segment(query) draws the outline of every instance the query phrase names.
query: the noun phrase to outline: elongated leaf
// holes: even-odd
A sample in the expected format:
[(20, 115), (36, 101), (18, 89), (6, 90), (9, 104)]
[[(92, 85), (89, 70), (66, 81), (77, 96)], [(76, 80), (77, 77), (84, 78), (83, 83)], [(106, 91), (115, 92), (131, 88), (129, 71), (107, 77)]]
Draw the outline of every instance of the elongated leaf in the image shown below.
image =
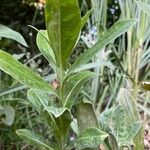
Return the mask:
[(86, 51), (79, 57), (77, 59), (75, 62), (70, 68), (68, 72), (73, 72), (71, 71), (77, 68), (91, 60), (96, 53), (103, 48), (112, 41), (118, 37), (125, 32), (137, 22), (137, 20), (135, 19), (128, 19), (126, 20), (121, 20), (116, 23), (105, 33), (103, 37), (101, 37), (99, 41), (91, 48)]
[[(19, 91), (26, 89), (27, 89), (27, 87), (23, 85), (19, 86), (16, 86), (6, 89), (5, 90), (0, 92), (0, 96), (8, 95), (9, 94)], [(49, 75), (45, 77), (44, 76), (44, 80), (48, 81), (49, 82), (50, 82), (54, 79), (56, 78), (56, 74), (51, 74), (53, 75)]]
[(68, 58), (71, 53), (74, 46), (78, 37), (80, 31), (80, 27), (81, 19), (80, 12), (77, 0), (47, 0), (46, 3), (45, 14), (46, 18), (46, 22), (48, 34), (51, 45), (53, 49), (57, 55), (56, 61), (60, 64), (58, 65), (65, 66), (67, 63)]
[(20, 129), (16, 131), (17, 135), (26, 142), (31, 145), (43, 150), (55, 150), (53, 148), (46, 144), (45, 143), (42, 137), (41, 136), (34, 133), (29, 130), (25, 129)]
[(87, 70), (99, 67), (105, 66), (112, 70), (116, 69), (115, 68), (115, 66), (108, 61), (109, 62), (105, 61), (102, 60), (98, 62), (89, 63), (82, 66), (74, 70), (74, 73), (79, 72), (86, 70)]
[(0, 69), (2, 70), (13, 77), (14, 78), (20, 82), (31, 88), (38, 89), (44, 91), (50, 92), (54, 94), (56, 94), (51, 86), (46, 82), (37, 74), (35, 73), (30, 69), (22, 64), (18, 61), (14, 59), (11, 55), (1, 50), (0, 51)]
[[(56, 132), (54, 132), (56, 140), (60, 143), (61, 142), (65, 143), (65, 139), (66, 140), (70, 125), (71, 121), (72, 123), (72, 118), (71, 113), (69, 109), (63, 107), (63, 108), (50, 107), (46, 107), (46, 112), (48, 112), (50, 116), (54, 123), (54, 127), (55, 125), (54, 130)], [(64, 141), (61, 140), (63, 139)]]
[(55, 55), (50, 45), (48, 38), (47, 30), (39, 30), (39, 31), (36, 38), (37, 45), (39, 49), (44, 56), (48, 61), (52, 67), (53, 68), (56, 70), (57, 66), (56, 68), (56, 64)]
[(83, 28), (90, 16), (93, 10), (93, 8), (87, 12), (85, 16), (81, 19), (81, 28)]
[(82, 86), (85, 82), (93, 77), (94, 77), (95, 73), (88, 71), (84, 71), (79, 73), (78, 73), (71, 76), (68, 80), (66, 84), (65, 89), (64, 91), (66, 92), (65, 95), (67, 95), (65, 99), (64, 106), (70, 109), (73, 106), (78, 95)]
[(14, 40), (23, 45), (26, 47), (28, 47), (27, 43), (26, 42), (20, 33), (17, 32), (5, 26), (0, 24), (0, 38), (6, 38)]
[(149, 4), (140, 0), (135, 0), (137, 4), (140, 8), (141, 9), (146, 13), (149, 15), (150, 15), (150, 2)]
[(80, 133), (80, 134), (76, 140), (75, 144), (76, 146), (76, 148), (80, 149), (91, 148), (95, 148), (99, 146), (104, 142), (105, 138), (109, 137), (108, 136), (108, 134), (104, 132), (97, 128), (87, 128), (87, 129)]
[(79, 132), (80, 133), (86, 129), (89, 128), (93, 127), (98, 128), (99, 128), (99, 126), (96, 115), (94, 109), (93, 105), (89, 101), (85, 100), (80, 103), (79, 104), (76, 109), (77, 109), (77, 120)]

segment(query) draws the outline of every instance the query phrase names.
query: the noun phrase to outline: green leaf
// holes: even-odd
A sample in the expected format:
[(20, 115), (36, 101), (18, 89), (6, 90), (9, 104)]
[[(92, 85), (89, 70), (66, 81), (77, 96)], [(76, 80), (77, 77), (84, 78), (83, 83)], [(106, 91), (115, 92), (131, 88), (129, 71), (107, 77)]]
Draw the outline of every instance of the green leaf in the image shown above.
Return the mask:
[(99, 146), (104, 142), (105, 138), (109, 137), (108, 136), (108, 134), (102, 131), (97, 128), (87, 128), (87, 129), (80, 133), (80, 134), (76, 140), (75, 144), (76, 148), (80, 149), (91, 148), (95, 148)]
[[(15, 112), (13, 108), (14, 107), (8, 106), (2, 106), (4, 107), (0, 107), (0, 121), (1, 119), (3, 123), (9, 126), (11, 126), (13, 124), (15, 116)], [(2, 117), (2, 115), (5, 115), (5, 117)]]
[(74, 133), (78, 134), (78, 130), (77, 119), (74, 118), (72, 122), (71, 123), (71, 127), (74, 132)]
[(134, 139), (141, 128), (141, 121), (134, 121), (134, 120), (130, 122), (128, 117), (129, 117), (126, 113), (125, 109), (120, 105), (116, 106), (118, 107), (114, 107), (106, 110), (100, 114), (99, 118), (99, 122), (102, 129), (104, 131), (108, 133), (110, 133), (115, 137), (117, 142), (119, 146), (119, 147), (131, 145), (133, 144), (133, 139)]
[(28, 99), (32, 105), (38, 112), (38, 113), (42, 115), (44, 113), (44, 109), (48, 106), (52, 104), (49, 103), (52, 103), (50, 97), (50, 95), (48, 93), (44, 92), (43, 92), (39, 90), (30, 89), (29, 91), (28, 89), (27, 95)]
[[(136, 101), (129, 91), (123, 88), (121, 88), (117, 97), (117, 100), (116, 101), (123, 106), (125, 113), (127, 117), (126, 123), (127, 121), (129, 125), (130, 122), (130, 124), (132, 123), (139, 122), (141, 120), (138, 109), (137, 110), (137, 105)], [(135, 148), (136, 149), (144, 149), (144, 147), (143, 132), (142, 127), (139, 132), (137, 134), (134, 140)]]
[(106, 66), (107, 67), (111, 70), (114, 70), (115, 68), (115, 66), (108, 61), (104, 61), (102, 60), (98, 62), (96, 62), (85, 64), (78, 68), (74, 70), (74, 73), (80, 72), (86, 70), (93, 69), (94, 68)]
[(75, 44), (77, 39), (80, 32), (80, 26), (81, 20), (80, 11), (77, 0), (47, 0), (46, 3), (45, 14), (46, 20), (46, 24), (50, 43), (56, 55), (56, 60), (61, 67), (65, 67), (67, 65), (67, 61), (69, 57)]
[(64, 99), (65, 99), (64, 106), (70, 109), (74, 104), (76, 99), (77, 99), (78, 95), (83, 84), (87, 81), (93, 77), (94, 77), (95, 73), (94, 73), (90, 71), (84, 71), (73, 75), (69, 77), (66, 83), (62, 83), (65, 85), (64, 90), (66, 92), (65, 95), (66, 95)]
[(74, 70), (78, 68), (82, 65), (86, 63), (92, 59), (97, 52), (103, 48), (112, 41), (128, 30), (128, 29), (137, 23), (137, 20), (135, 19), (128, 19), (126, 20), (120, 20), (111, 27), (98, 41), (94, 46), (86, 51), (79, 57), (77, 59), (75, 62), (70, 68), (68, 72), (72, 72)]
[(90, 16), (93, 10), (93, 8), (87, 12), (85, 16), (81, 19), (81, 28), (83, 28)]
[(125, 112), (125, 114), (127, 117), (127, 122), (129, 123), (133, 123), (134, 121), (138, 121), (140, 120), (139, 111), (138, 111), (136, 102), (134, 98), (129, 91), (123, 88), (120, 88), (120, 90), (116, 99), (116, 100), (123, 108)]
[(140, 0), (135, 0), (139, 8), (149, 15), (150, 15), (150, 4), (146, 3), (147, 2), (143, 2)]
[(50, 45), (48, 38), (47, 30), (39, 30), (36, 38), (36, 42), (39, 49), (44, 56), (48, 61), (54, 70), (56, 70), (57, 66), (56, 64), (55, 55)]
[(98, 120), (97, 119), (94, 109), (93, 105), (89, 101), (85, 100), (80, 103), (79, 104), (76, 109), (77, 109), (77, 120), (79, 133), (80, 133), (86, 129), (89, 128), (94, 127), (99, 128)]
[(23, 45), (26, 47), (28, 47), (27, 43), (26, 42), (20, 33), (17, 32), (5, 26), (0, 24), (0, 38), (6, 38), (14, 40)]
[(53, 148), (46, 144), (45, 143), (45, 142), (41, 136), (34, 133), (29, 130), (25, 129), (20, 129), (16, 131), (17, 135), (22, 139), (29, 144), (38, 148), (38, 149), (45, 150), (55, 150)]
[(14, 78), (25, 85), (31, 88), (38, 89), (44, 91), (50, 92), (56, 95), (57, 95), (51, 86), (45, 81), (37, 74), (35, 73), (30, 69), (22, 64), (18, 61), (14, 59), (11, 55), (1, 50), (0, 51), (0, 69), (2, 70), (13, 77)]
[(54, 132), (56, 140), (60, 143), (63, 143), (61, 142), (65, 143), (65, 139), (66, 140), (70, 125), (70, 124), (72, 121), (72, 116), (70, 110), (66, 108), (62, 107), (63, 108), (57, 108), (52, 106), (50, 107), (46, 107), (45, 111), (48, 112), (48, 113), (54, 124)]

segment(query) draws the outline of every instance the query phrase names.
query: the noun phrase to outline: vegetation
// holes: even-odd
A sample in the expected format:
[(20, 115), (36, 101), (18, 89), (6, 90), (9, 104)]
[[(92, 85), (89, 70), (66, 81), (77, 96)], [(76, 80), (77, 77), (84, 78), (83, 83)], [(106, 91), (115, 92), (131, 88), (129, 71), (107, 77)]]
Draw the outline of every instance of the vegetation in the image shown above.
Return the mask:
[[(45, 5), (45, 18), (46, 30), (39, 30), (31, 24), (30, 28), (34, 29), (37, 33), (36, 38), (36, 44), (41, 54), (36, 54), (32, 59), (28, 58), (24, 65), (17, 60), (24, 58), (25, 54), (21, 55), (11, 55), (4, 50), (0, 50), (0, 69), (8, 75), (1, 73), (4, 79), (1, 83), (3, 91), (0, 92), (1, 99), (0, 112), (0, 117), (3, 131), (0, 131), (1, 135), (1, 149), (33, 149), (29, 145), (42, 150), (62, 150), (81, 149), (122, 150), (127, 149), (144, 150), (144, 138), (143, 138), (145, 127), (149, 120), (142, 120), (139, 109), (149, 115), (150, 84), (148, 83), (150, 62), (149, 41), (150, 28), (149, 9), (150, 5), (148, 1), (134, 0), (119, 0), (114, 6), (120, 9), (120, 16), (114, 20), (115, 23), (107, 17), (107, 8), (111, 1), (103, 0), (91, 0), (91, 2), (85, 0), (81, 1), (73, 0), (46, 0)], [(0, 38), (8, 38), (16, 41), (26, 48), (29, 47), (21, 34), (3, 25), (0, 25)], [(50, 64), (47, 72), (45, 65), (43, 70), (39, 71), (40, 65), (34, 60), (42, 56), (46, 59), (46, 64)], [(4, 144), (14, 134), (14, 144)], [(78, 55), (73, 52), (80, 51), (79, 44), (81, 44), (83, 51)], [(19, 141), (19, 136), (27, 145)], [(72, 62), (71, 59), (75, 54), (75, 58)], [(6, 130), (9, 135), (4, 135)], [(3, 90), (8, 87), (12, 87), (7, 90)], [(19, 81), (23, 85), (18, 84)], [(11, 76), (15, 79), (10, 78)]]

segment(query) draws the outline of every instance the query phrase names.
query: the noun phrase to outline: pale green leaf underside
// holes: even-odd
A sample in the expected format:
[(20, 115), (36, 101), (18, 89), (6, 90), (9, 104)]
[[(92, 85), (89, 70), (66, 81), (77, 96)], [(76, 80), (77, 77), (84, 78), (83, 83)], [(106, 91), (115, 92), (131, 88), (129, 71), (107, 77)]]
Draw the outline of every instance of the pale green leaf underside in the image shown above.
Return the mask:
[(47, 30), (39, 30), (39, 31), (36, 38), (36, 42), (39, 49), (44, 56), (48, 61), (52, 67), (56, 70), (57, 66), (56, 68), (56, 65), (55, 55), (50, 45), (50, 43), (48, 39), (48, 37)]
[(29, 68), (25, 66), (18, 61), (14, 59), (11, 55), (1, 50), (0, 51), (0, 69), (4, 71), (5, 72), (10, 75), (17, 80), (27, 86), (34, 89), (38, 89), (44, 91), (50, 92), (54, 94), (56, 94), (51, 86), (45, 81), (37, 74), (34, 72)]
[(87, 129), (82, 132), (81, 133), (76, 140), (75, 144), (78, 149), (93, 148), (99, 147), (101, 143), (102, 144), (104, 141), (106, 137), (107, 139), (108, 135), (108, 134), (102, 131), (97, 128), (89, 128)]
[(36, 147), (41, 150), (55, 150), (46, 144), (45, 143), (42, 137), (41, 136), (34, 133), (29, 130), (25, 129), (20, 129), (16, 131), (17, 135), (27, 143), (31, 145)]
[(15, 111), (14, 111), (13, 107), (9, 106), (2, 106), (4, 107), (0, 107), (0, 119), (1, 117), (1, 115), (6, 115), (4, 116), (6, 117), (1, 119), (4, 124), (9, 125), (7, 126), (11, 126), (13, 124), (15, 115)]
[(20, 33), (18, 33), (18, 32), (11, 29), (5, 26), (0, 24), (0, 38), (6, 38), (14, 40), (23, 45), (27, 47), (28, 47), (27, 43), (26, 42)]
[(70, 68), (68, 72), (72, 72), (70, 71), (74, 70), (84, 64), (91, 60), (97, 52), (103, 48), (112, 41), (118, 37), (125, 32), (136, 23), (137, 23), (137, 20), (135, 19), (128, 19), (126, 20), (120, 20), (113, 25), (98, 41), (94, 46), (86, 51), (78, 58), (77, 59), (75, 62)]

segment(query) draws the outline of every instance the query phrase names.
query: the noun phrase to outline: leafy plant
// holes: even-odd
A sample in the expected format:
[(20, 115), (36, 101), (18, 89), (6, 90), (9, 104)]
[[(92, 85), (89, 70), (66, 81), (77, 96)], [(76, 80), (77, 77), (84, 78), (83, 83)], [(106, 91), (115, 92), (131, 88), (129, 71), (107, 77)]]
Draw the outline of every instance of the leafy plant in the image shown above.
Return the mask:
[[(81, 99), (78, 97), (80, 90), (84, 83), (96, 75), (91, 71), (80, 71), (80, 68), (90, 61), (97, 52), (125, 32), (131, 27), (137, 23), (136, 19), (121, 20), (114, 24), (97, 42), (94, 46), (87, 50), (80, 56), (76, 60), (72, 65), (68, 66), (68, 60), (78, 40), (82, 28), (89, 16), (89, 11), (82, 19), (81, 16), (77, 0), (46, 0), (45, 15), (47, 30), (39, 30), (37, 36), (37, 44), (41, 52), (53, 68), (57, 76), (56, 80), (57, 84), (55, 88), (44, 80), (36, 73), (16, 60), (9, 54), (1, 50), (0, 51), (0, 69), (9, 74), (17, 80), (30, 88), (27, 93), (29, 101), (49, 126), (53, 128), (53, 133), (54, 141), (46, 142), (46, 139), (26, 129), (20, 129), (16, 131), (19, 136), (28, 143), (40, 149), (61, 150), (67, 149), (68, 145), (70, 125), (74, 118), (73, 107), (76, 105), (78, 134), (74, 142), (75, 147), (80, 149), (93, 148), (98, 148), (100, 144), (105, 144), (105, 141), (109, 134), (101, 130), (93, 106), (93, 104), (86, 100)], [(138, 126), (132, 137), (133, 139), (140, 127)]]
[[(28, 47), (28, 46), (25, 40), (20, 33), (17, 32), (9, 28), (8, 27), (1, 24), (0, 25), (0, 39), (3, 38), (11, 39), (16, 41), (26, 47)], [(9, 126), (12, 125), (13, 121), (14, 121), (15, 113), (13, 107), (9, 106), (5, 105), (7, 106), (2, 106), (0, 109), (0, 119), (2, 122), (3, 123)]]

